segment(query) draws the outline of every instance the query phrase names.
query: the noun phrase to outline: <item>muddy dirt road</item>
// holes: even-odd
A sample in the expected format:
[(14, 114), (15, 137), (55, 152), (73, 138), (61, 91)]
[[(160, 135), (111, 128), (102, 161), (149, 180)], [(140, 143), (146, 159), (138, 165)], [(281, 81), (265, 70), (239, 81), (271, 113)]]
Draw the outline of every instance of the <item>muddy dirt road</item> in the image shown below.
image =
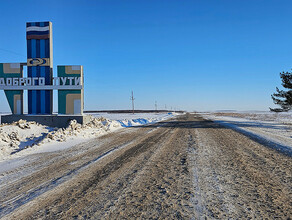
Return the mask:
[(26, 158), (22, 165), (8, 171), (0, 173), (0, 216), (4, 219), (159, 219), (226, 219), (272, 219), (276, 218), (287, 219), (292, 216), (292, 158), (260, 144), (241, 134), (208, 121), (195, 114), (187, 114), (168, 121), (145, 127), (138, 127), (126, 129), (96, 139), (92, 141), (63, 151), (36, 155)]

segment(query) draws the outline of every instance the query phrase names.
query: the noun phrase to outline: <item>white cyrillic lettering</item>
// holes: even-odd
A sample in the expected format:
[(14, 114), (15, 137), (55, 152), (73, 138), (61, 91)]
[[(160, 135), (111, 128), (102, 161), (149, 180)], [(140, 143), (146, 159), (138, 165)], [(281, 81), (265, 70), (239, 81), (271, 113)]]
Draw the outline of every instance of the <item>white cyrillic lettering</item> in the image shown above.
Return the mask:
[(8, 86), (12, 86), (12, 78), (7, 78), (6, 81), (6, 85)]
[(0, 86), (5, 86), (5, 83), (4, 78), (0, 78)]
[(53, 77), (53, 85), (60, 85), (60, 82), (59, 77)]
[[(28, 89), (31, 90), (40, 90), (38, 89), (44, 90), (65, 89), (69, 87), (70, 86), (72, 90), (79, 89), (77, 90), (82, 89), (83, 79), (80, 77), (53, 77), (52, 81), (52, 85), (46, 85), (46, 81), (45, 77), (26, 77), (28, 78), (18, 77), (13, 77), (9, 78), (0, 78), (0, 87), (7, 88), (8, 91), (9, 90), (15, 90), (13, 89), (24, 90)], [(14, 85), (15, 87), (14, 89), (13, 87)], [(17, 86), (20, 88), (16, 88)]]
[(72, 85), (72, 80), (75, 78), (73, 77), (68, 77), (69, 81), (69, 85)]
[(36, 86), (35, 81), (39, 80), (38, 79), (38, 77), (33, 77), (32, 79), (32, 83), (33, 87), (35, 84)]
[(31, 78), (26, 78), (26, 83), (25, 81), (26, 86), (31, 86), (31, 80), (32, 82)]
[(81, 85), (81, 77), (75, 77), (75, 85)]
[(18, 86), (19, 85), (18, 80), (18, 78), (13, 78), (13, 86)]
[(19, 86), (23, 86), (24, 82), (25, 84), (25, 79), (24, 78), (20, 78), (19, 81)]
[(39, 84), (40, 86), (44, 86), (45, 84), (45, 78), (44, 77), (40, 77), (39, 80)]
[(62, 81), (62, 84), (65, 85), (66, 85), (66, 83), (67, 77), (60, 77)]

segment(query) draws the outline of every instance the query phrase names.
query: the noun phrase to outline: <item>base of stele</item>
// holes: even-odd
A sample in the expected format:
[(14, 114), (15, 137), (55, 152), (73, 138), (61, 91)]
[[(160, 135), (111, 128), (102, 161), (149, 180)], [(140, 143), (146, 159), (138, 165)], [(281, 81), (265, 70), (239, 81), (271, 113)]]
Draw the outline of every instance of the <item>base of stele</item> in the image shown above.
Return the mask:
[(51, 127), (66, 128), (71, 120), (75, 120), (82, 125), (88, 123), (90, 120), (91, 116), (87, 115), (53, 115), (27, 115), (29, 114), (17, 115), (14, 114), (10, 115), (2, 115), (1, 118), (1, 123), (12, 123), (20, 120), (33, 121), (37, 122), (37, 123)]

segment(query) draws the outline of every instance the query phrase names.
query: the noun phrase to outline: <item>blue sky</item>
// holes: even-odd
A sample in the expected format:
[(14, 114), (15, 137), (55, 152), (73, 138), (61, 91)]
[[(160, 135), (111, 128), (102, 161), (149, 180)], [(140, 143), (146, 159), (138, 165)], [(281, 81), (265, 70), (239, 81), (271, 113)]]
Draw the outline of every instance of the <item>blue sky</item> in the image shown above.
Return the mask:
[[(273, 105), (270, 96), (280, 84), (279, 72), (291, 70), (292, 55), (291, 51), (292, 47), (292, 1), (272, 0), (204, 0), (200, 1), (176, 0), (101, 0), (41, 1), (28, 0), (24, 1), (1, 1), (0, 23), (1, 27), (0, 43), (0, 62), (26, 62), (26, 54), (25, 23), (29, 21), (53, 21), (54, 72), (56, 76), (56, 65), (83, 65), (85, 81), (85, 110), (118, 109), (131, 109), (130, 94), (134, 89), (136, 109), (153, 109), (156, 100), (159, 109), (171, 108), (193, 111), (234, 109), (232, 110), (266, 110)], [(10, 111), (3, 91), (0, 91), (0, 111)], [(53, 109), (57, 109), (56, 101)], [(55, 102), (57, 97), (55, 92)]]

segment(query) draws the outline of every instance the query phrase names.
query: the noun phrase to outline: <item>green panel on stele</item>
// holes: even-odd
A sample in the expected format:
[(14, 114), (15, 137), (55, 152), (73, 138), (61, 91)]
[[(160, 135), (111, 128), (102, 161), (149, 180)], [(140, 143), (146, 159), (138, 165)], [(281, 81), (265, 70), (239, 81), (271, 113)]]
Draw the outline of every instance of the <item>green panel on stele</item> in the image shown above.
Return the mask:
[(22, 90), (6, 90), (4, 91), (9, 104), (10, 109), (13, 114), (20, 114), (22, 113), (20, 109), (20, 112), (17, 111), (16, 101), (19, 100), (21, 100), (23, 92)]
[[(58, 93), (58, 113), (61, 114), (82, 114), (83, 110), (83, 91), (81, 90), (59, 90)], [(58, 73), (58, 77), (83, 77), (82, 74), (82, 66), (71, 66), (67, 65), (69, 66), (57, 66)], [(65, 85), (69, 85), (69, 80), (67, 80)]]
[[(58, 93), (58, 113), (61, 114), (70, 114), (68, 110), (66, 112), (66, 109), (68, 109), (68, 104), (69, 100), (67, 100), (67, 96), (70, 95), (77, 94), (75, 95), (80, 94), (81, 96), (81, 90), (59, 90)], [(70, 113), (73, 114), (75, 113)]]
[[(23, 91), (21, 90), (4, 90), (10, 109), (13, 114), (22, 114), (23, 112)], [(8, 74), (4, 72), (4, 65), (6, 65), (6, 68), (9, 67), (10, 63), (0, 63), (0, 78), (6, 78), (4, 79), (11, 78), (18, 78), (22, 77), (22, 75), (20, 67), (18, 68), (9, 68)], [(11, 64), (14, 65), (19, 65), (17, 64)], [(16, 105), (18, 104), (19, 106)]]

